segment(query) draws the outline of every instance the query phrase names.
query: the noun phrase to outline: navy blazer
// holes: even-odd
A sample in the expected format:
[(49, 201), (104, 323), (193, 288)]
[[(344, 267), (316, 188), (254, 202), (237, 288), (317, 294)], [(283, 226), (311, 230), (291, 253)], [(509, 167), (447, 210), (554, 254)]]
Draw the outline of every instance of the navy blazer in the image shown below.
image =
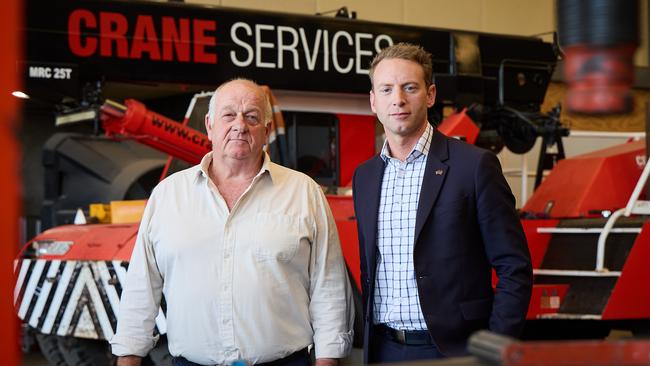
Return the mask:
[[(429, 331), (441, 353), (450, 356), (466, 355), (467, 338), (476, 330), (485, 329), (512, 336), (519, 336), (523, 328), (532, 290), (532, 268), (527, 243), (515, 207), (515, 200), (503, 175), (498, 159), (493, 153), (445, 136), (434, 130), (425, 170), (417, 211), (413, 260), (421, 308)], [(381, 186), (385, 163), (378, 155), (356, 168), (353, 182), (354, 202), (359, 234), (362, 291), (364, 314), (364, 359), (368, 360), (368, 349), (373, 321), (373, 305), (377, 248), (377, 223)], [(496, 270), (499, 280), (495, 292), (491, 286), (492, 268)]]

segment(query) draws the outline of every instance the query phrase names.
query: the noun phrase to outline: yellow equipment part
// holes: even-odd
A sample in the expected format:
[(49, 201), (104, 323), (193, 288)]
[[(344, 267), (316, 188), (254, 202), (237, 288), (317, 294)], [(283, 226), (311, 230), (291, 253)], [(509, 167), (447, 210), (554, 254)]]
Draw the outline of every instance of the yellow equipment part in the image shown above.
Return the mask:
[(111, 223), (115, 224), (124, 223), (135, 223), (141, 220), (147, 200), (130, 200), (126, 201), (111, 201), (110, 204), (103, 204), (99, 203), (90, 205), (90, 216), (100, 223)]

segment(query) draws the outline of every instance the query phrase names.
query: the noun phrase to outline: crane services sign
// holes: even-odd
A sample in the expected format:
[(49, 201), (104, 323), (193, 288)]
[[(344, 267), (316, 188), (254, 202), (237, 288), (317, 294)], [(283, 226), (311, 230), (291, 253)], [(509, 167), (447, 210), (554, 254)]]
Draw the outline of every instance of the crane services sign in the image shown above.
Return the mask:
[(159, 82), (213, 85), (234, 77), (246, 77), (279, 89), (334, 92), (366, 93), (369, 88), (368, 71), (371, 60), (382, 48), (403, 41), (421, 44), (434, 54), (434, 68), (444, 71), (449, 67), (450, 49), (450, 32), (428, 28), (412, 27), (319, 16), (310, 16), (191, 5), (187, 4), (131, 1), (99, 1), (81, 0), (46, 2), (31, 0), (27, 2), (26, 32), (27, 60), (44, 68), (29, 71), (47, 78), (66, 77), (56, 65), (75, 65), (68, 70), (79, 69), (79, 79), (137, 82)]

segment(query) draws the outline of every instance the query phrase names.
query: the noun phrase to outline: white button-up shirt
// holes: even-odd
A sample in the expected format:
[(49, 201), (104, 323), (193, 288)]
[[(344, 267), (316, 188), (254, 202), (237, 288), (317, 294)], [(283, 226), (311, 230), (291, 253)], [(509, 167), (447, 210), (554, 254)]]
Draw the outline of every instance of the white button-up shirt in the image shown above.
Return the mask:
[(145, 356), (156, 342), (153, 331), (162, 294), (166, 301), (167, 334), (170, 353), (200, 364), (229, 364), (238, 359), (256, 363), (274, 361), (314, 343), (316, 358), (342, 358), (351, 351), (353, 314), (350, 287), (334, 220), (321, 188), (306, 175), (272, 163), (265, 153), (262, 169), (229, 213), (225, 201), (207, 174), (213, 156), (209, 152), (199, 165), (172, 175), (155, 188), (146, 207), (131, 260), (119, 310), (117, 332), (111, 341), (113, 354)]

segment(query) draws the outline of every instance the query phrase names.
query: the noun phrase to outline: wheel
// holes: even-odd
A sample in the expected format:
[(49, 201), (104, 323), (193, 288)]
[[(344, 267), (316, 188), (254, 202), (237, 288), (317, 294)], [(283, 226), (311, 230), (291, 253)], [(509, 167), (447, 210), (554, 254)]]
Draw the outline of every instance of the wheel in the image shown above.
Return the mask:
[(116, 358), (111, 353), (109, 343), (105, 341), (70, 337), (57, 337), (59, 348), (67, 365), (72, 366), (112, 366), (116, 364)]
[(51, 366), (68, 366), (63, 356), (58, 344), (58, 336), (49, 335), (40, 333), (35, 334), (36, 341), (43, 355)]

